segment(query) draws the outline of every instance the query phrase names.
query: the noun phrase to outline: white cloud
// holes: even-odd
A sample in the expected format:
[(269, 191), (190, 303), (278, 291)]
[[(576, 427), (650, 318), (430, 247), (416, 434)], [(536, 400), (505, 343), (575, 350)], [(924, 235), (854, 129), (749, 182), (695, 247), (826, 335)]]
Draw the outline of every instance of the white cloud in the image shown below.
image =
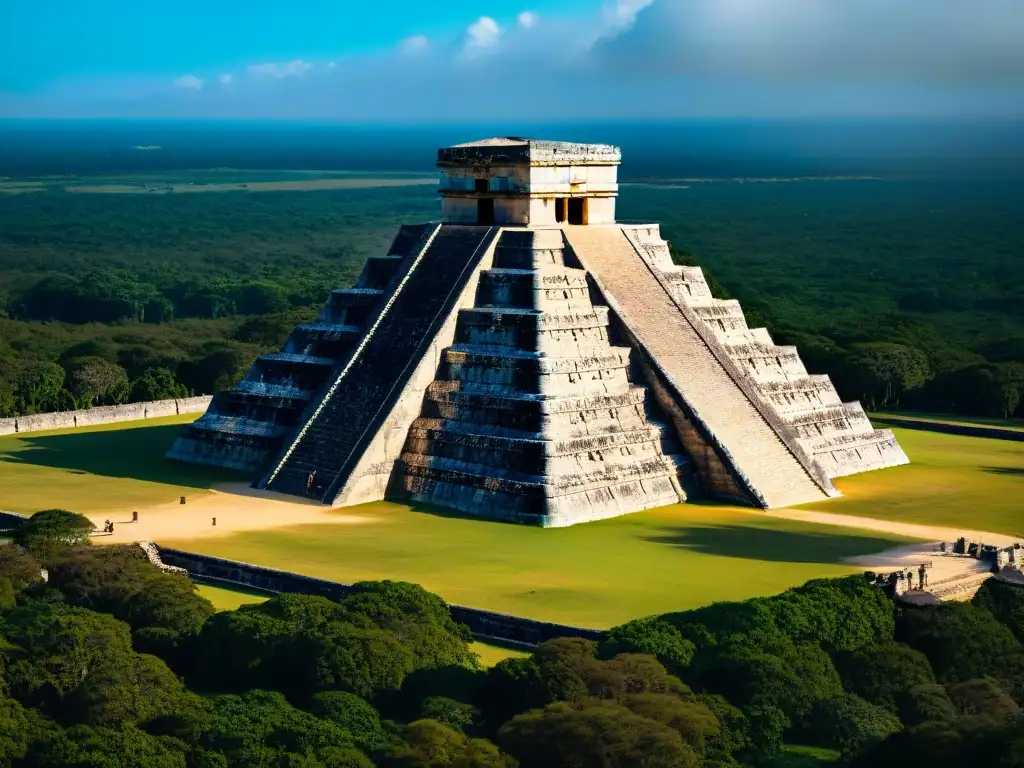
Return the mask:
[[(883, 0), (785, 0), (659, 0), (634, 13), (635, 19), (616, 39), (607, 42), (597, 51), (611, 69), (649, 75), (737, 78), (752, 81), (804, 82), (828, 80), (851, 82), (986, 83), (1024, 84), (1024, 36), (1020, 0), (973, 0), (969, 3), (928, 0), (901, 0), (896, 4)], [(645, 0), (617, 0), (619, 18), (627, 18), (632, 7)]]
[(401, 41), (399, 47), (402, 53), (409, 55), (424, 52), (429, 46), (429, 39), (424, 34), (419, 34), (408, 37)]
[(300, 77), (313, 68), (312, 64), (299, 59), (291, 61), (278, 63), (273, 62), (256, 65), (251, 65), (247, 67), (247, 71), (251, 76), (258, 77), (268, 77), (276, 79), (281, 79), (291, 77)]
[(192, 90), (197, 91), (202, 89), (203, 85), (203, 81), (199, 78), (190, 74), (187, 74), (177, 78), (173, 81), (173, 85), (177, 88), (185, 90)]
[(519, 26), (525, 29), (529, 29), (535, 26), (539, 20), (538, 14), (532, 11), (527, 10), (518, 14), (517, 19)]
[(638, 14), (643, 10), (653, 4), (656, 0), (612, 0), (601, 8), (601, 16), (612, 32), (619, 32), (627, 29), (633, 25)]
[(225, 86), (231, 85), (233, 81), (233, 75), (229, 73), (225, 73), (220, 75), (218, 79), (221, 84)]
[(494, 47), (499, 41), (503, 30), (492, 17), (482, 16), (466, 29), (465, 51), (478, 51)]
[(331, 61), (326, 65), (328, 70), (329, 69), (334, 69), (337, 67), (337, 63), (335, 61)]

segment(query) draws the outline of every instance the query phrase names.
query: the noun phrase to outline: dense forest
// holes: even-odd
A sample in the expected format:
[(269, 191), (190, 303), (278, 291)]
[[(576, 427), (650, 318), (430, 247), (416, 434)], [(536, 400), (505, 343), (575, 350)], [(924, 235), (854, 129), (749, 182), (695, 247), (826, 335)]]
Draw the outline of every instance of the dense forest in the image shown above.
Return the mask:
[(509, 659), (485, 670), (470, 650), (468, 629), (452, 620), (443, 600), (410, 583), (361, 582), (341, 601), (285, 594), (235, 611), (215, 612), (186, 577), (155, 569), (137, 546), (91, 546), (89, 520), (64, 510), (46, 510), (29, 519), (0, 550), (0, 765), (73, 768), (170, 767), (323, 768), (684, 768), (691, 766), (813, 767), (826, 761), (864, 767), (1018, 765), (1024, 737), (1024, 591), (990, 579), (971, 603), (927, 608), (898, 608), (866, 576), (814, 581), (776, 596), (641, 619), (613, 628), (602, 643), (567, 638), (543, 643), (528, 657)]
[[(0, 416), (216, 392), (235, 383), (259, 352), (278, 348), (294, 324), (313, 317), (331, 289), (352, 284), (366, 256), (383, 252), (399, 224), (434, 218), (437, 200), (430, 187), (249, 194), (71, 194), (53, 186), (45, 191), (0, 197)], [(830, 373), (845, 399), (861, 399), (871, 408), (903, 408), (1005, 417), (1024, 414), (1024, 191), (1011, 181), (906, 181), (890, 180), (743, 184), (726, 182), (623, 186), (619, 204), (622, 219), (660, 220), (680, 262), (703, 265), (719, 295), (740, 298), (752, 325), (767, 325), (779, 343), (796, 344), (811, 372)]]

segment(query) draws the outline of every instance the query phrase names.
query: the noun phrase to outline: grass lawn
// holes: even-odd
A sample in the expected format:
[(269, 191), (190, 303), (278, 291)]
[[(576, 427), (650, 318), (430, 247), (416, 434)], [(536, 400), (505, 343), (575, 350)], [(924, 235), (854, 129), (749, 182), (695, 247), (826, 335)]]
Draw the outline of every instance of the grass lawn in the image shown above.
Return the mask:
[(903, 419), (957, 425), (997, 427), (1014, 431), (1024, 431), (1024, 420), (1018, 419), (1004, 419), (968, 416), (943, 414), (908, 412), (870, 412), (869, 417), (883, 421), (887, 419)]
[(794, 745), (784, 745), (781, 755), (768, 763), (769, 768), (817, 768), (821, 766), (829, 766), (839, 763), (840, 755), (838, 751), (825, 748)]
[(756, 512), (719, 505), (676, 505), (614, 519), (562, 529), (544, 529), (460, 518), (429, 509), (378, 501), (344, 511), (366, 519), (360, 524), (312, 524), (188, 541), (160, 540), (160, 544), (345, 582), (380, 579), (405, 580), (423, 585), (452, 603), (583, 626), (608, 627), (638, 616), (775, 593), (815, 577), (839, 576), (859, 570), (841, 564), (842, 558), (881, 551), (904, 541), (895, 536), (768, 518)]
[(507, 648), (503, 646), (480, 642), (472, 642), (470, 646), (471, 650), (478, 655), (484, 667), (493, 667), (501, 661), (510, 658), (520, 658), (529, 656), (530, 653), (519, 649)]
[(97, 512), (134, 505), (145, 506), (172, 501), (181, 495), (191, 495), (214, 484), (245, 479), (243, 475), (227, 471), (195, 467), (167, 460), (162, 457), (177, 435), (180, 425), (194, 420), (199, 414), (186, 415), (77, 429), (37, 432), (0, 437), (0, 509), (28, 513), (48, 508), (65, 508), (84, 513)]
[(273, 594), (258, 591), (238, 588), (229, 588), (204, 584), (197, 584), (199, 594), (209, 600), (217, 611), (227, 611), (234, 610), (243, 605), (265, 602)]
[(837, 480), (836, 485), (845, 495), (841, 498), (813, 504), (806, 507), (826, 512), (890, 519), (901, 522), (940, 525), (1024, 536), (1024, 443), (1011, 441), (958, 436), (911, 429), (894, 429), (897, 438), (912, 462), (909, 466), (880, 470)]

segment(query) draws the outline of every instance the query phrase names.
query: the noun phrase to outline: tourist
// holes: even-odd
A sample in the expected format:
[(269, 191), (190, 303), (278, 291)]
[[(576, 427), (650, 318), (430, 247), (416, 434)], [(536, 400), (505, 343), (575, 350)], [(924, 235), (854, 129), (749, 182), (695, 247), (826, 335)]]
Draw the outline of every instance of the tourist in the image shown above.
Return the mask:
[(139, 515), (138, 516), (138, 511), (133, 511), (132, 516), (132, 522), (137, 524)]

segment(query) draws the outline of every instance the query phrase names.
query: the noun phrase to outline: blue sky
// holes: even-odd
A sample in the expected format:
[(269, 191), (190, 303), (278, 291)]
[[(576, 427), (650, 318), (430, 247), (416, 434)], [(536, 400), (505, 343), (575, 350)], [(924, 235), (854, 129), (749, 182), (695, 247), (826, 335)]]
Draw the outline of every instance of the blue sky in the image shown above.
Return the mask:
[(962, 115), (1021, 116), (1024, 112), (1024, 12), (1020, 0), (452, 0), (441, 3), (404, 0), (105, 0), (0, 0), (0, 117), (111, 117), (296, 118), (405, 121), (496, 120), (509, 110), (524, 119), (643, 118), (723, 116)]

